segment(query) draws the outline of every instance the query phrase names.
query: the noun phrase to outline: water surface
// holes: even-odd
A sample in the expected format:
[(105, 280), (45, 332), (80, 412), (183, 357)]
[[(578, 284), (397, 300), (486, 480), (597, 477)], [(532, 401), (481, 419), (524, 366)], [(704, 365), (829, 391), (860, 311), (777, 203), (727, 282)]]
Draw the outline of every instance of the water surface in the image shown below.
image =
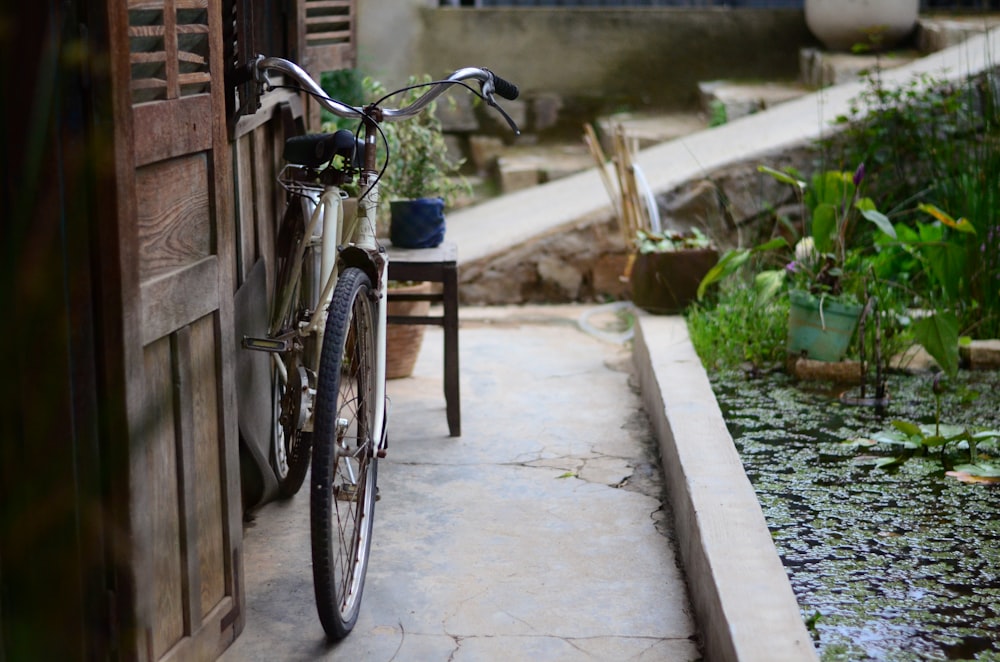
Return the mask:
[[(932, 424), (935, 407), (929, 378), (893, 376), (890, 380), (891, 401), (884, 410), (842, 404), (828, 385), (796, 383), (778, 372), (755, 380), (738, 375), (712, 375), (713, 385), (747, 473), (756, 490), (805, 619), (813, 621), (817, 647), (823, 660), (1000, 660), (1000, 485), (965, 484), (947, 476), (939, 457), (913, 458), (890, 470), (875, 467), (877, 459), (900, 454), (900, 449), (881, 445), (869, 448), (843, 444), (844, 440), (870, 436), (889, 428), (892, 418)], [(942, 405), (946, 423), (1000, 429), (1000, 377), (995, 373), (962, 374), (949, 388)], [(1000, 462), (995, 443), (978, 449), (990, 459)], [(957, 450), (947, 462), (964, 462), (968, 456)]]

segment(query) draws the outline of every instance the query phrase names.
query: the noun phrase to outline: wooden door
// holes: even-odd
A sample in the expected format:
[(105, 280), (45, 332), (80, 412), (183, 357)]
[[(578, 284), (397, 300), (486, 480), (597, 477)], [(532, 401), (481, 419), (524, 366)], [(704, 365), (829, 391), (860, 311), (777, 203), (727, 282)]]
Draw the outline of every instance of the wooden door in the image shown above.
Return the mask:
[(118, 34), (128, 55), (127, 84), (130, 96), (130, 117), (124, 120), (130, 153), (118, 153), (119, 168), (127, 162), (124, 206), (133, 220), (121, 229), (123, 288), (133, 290), (123, 298), (126, 318), (135, 320), (125, 348), (135, 364), (128, 369), (129, 448), (126, 522), (130, 532), (131, 610), (122, 620), (136, 624), (126, 641), (126, 657), (151, 660), (213, 660), (237, 635), (243, 624), (238, 442), (233, 374), (232, 304), (234, 273), (230, 158), (226, 131), (220, 0), (127, 0)]

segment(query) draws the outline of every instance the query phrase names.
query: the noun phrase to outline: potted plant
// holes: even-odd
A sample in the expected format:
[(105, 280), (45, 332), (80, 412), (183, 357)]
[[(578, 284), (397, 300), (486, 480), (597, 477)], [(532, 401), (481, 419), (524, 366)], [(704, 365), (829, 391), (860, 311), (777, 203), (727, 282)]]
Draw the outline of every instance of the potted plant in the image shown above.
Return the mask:
[[(445, 230), (444, 208), (456, 195), (470, 191), (468, 183), (458, 174), (463, 161), (452, 158), (445, 141), (440, 122), (434, 114), (435, 102), (428, 110), (403, 121), (382, 124), (382, 128), (388, 144), (386, 168), (380, 181), (380, 198), (388, 202), (388, 224), (385, 219), (387, 205), (381, 204), (379, 209), (380, 235), (384, 237), (386, 230), (393, 245), (400, 248), (430, 248), (440, 245), (444, 238)], [(407, 325), (393, 324), (387, 328), (386, 346), (387, 358), (387, 379), (407, 377), (411, 374), (421, 347), (425, 329), (423, 325)], [(391, 316), (426, 316), (430, 305), (429, 301), (415, 300), (400, 300), (387, 303), (387, 314)], [(388, 286), (395, 293), (420, 296), (430, 294), (432, 286), (431, 282), (405, 282), (389, 281)], [(422, 82), (429, 82), (432, 78), (425, 76), (420, 79), (411, 76), (405, 96), (398, 105), (407, 105), (423, 93)], [(363, 84), (370, 98), (381, 98), (387, 93), (383, 85), (367, 77)]]
[[(451, 203), (456, 195), (469, 192), (470, 187), (458, 171), (464, 161), (452, 157), (445, 141), (440, 120), (434, 114), (435, 101), (427, 111), (405, 121), (388, 123), (383, 126), (388, 144), (388, 163), (380, 184), (382, 199), (389, 201), (390, 213), (389, 236), (394, 246), (406, 248), (427, 248), (439, 245), (443, 240), (445, 232), (445, 206)], [(431, 81), (430, 75), (420, 78), (410, 77), (406, 96), (399, 105), (407, 105), (425, 92), (421, 84)], [(371, 87), (376, 94), (385, 92), (378, 83), (372, 83)]]
[(920, 4), (919, 0), (805, 0), (804, 10), (806, 23), (810, 30), (828, 49), (838, 51), (850, 51), (858, 46), (879, 50), (896, 45), (911, 33), (917, 21)]
[(718, 260), (718, 253), (710, 239), (696, 227), (689, 232), (666, 231), (658, 232), (640, 230), (636, 231), (635, 244), (636, 250), (629, 274), (632, 300), (635, 305), (649, 312), (660, 314), (679, 313), (696, 298), (699, 283)]
[[(759, 301), (763, 303), (787, 287), (790, 305), (787, 349), (790, 354), (821, 361), (839, 361), (845, 354), (863, 308), (860, 302), (862, 291), (860, 280), (865, 272), (862, 253), (852, 243), (860, 218), (872, 223), (879, 231), (895, 239), (895, 230), (887, 217), (879, 212), (871, 199), (860, 194), (865, 169), (862, 163), (854, 173), (833, 170), (816, 173), (808, 184), (795, 170), (780, 171), (762, 165), (757, 169), (792, 187), (801, 206), (803, 221), (807, 229), (781, 268), (763, 271), (754, 278)], [(729, 251), (699, 284), (698, 296), (702, 296), (709, 285), (736, 272), (755, 253), (790, 247), (786, 238), (779, 237), (755, 248)]]

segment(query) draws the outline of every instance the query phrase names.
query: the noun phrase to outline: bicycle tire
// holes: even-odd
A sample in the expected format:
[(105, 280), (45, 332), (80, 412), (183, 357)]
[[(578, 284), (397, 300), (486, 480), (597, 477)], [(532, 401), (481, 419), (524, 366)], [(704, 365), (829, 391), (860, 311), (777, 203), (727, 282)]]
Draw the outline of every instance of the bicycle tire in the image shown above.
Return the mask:
[(371, 281), (364, 272), (356, 268), (347, 268), (340, 276), (331, 301), (321, 355), (314, 424), (310, 510), (314, 585), (317, 607), (322, 625), (329, 639), (340, 640), (349, 634), (358, 617), (367, 569), (377, 488), (377, 440), (374, 428), (374, 377), (375, 331)]
[[(273, 406), (272, 439), (272, 465), (278, 484), (278, 494), (280, 498), (290, 498), (299, 492), (307, 474), (311, 457), (311, 433), (298, 429), (293, 419), (297, 419), (297, 412), (289, 411), (290, 407), (284, 404), (288, 387), (282, 384), (276, 369), (273, 376), (274, 390), (272, 397)], [(293, 390), (302, 390), (297, 385)], [(297, 372), (298, 368), (293, 366)]]
[[(278, 497), (290, 498), (300, 491), (307, 474), (311, 456), (311, 435), (299, 428), (303, 381), (308, 382), (308, 375), (303, 373), (300, 367), (301, 348), (280, 354), (284, 363), (288, 380), (292, 380), (292, 389), (287, 389), (288, 383), (283, 383), (277, 370), (272, 370), (272, 435), (271, 463), (278, 485)], [(282, 292), (293, 275), (293, 257), (299, 244), (304, 241), (305, 215), (303, 204), (298, 198), (292, 198), (286, 208), (277, 243), (278, 253), (275, 293)], [(288, 309), (280, 312), (280, 329), (286, 329), (295, 324), (301, 310), (309, 307), (303, 289), (301, 270)], [(307, 249), (303, 261), (312, 257)]]

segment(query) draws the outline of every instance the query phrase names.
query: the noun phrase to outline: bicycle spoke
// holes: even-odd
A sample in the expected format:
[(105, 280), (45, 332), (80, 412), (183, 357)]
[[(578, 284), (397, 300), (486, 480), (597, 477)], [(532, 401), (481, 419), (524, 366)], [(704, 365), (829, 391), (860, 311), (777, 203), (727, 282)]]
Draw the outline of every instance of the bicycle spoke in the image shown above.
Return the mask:
[(372, 367), (374, 348), (374, 311), (368, 295), (370, 284), (366, 275), (358, 269), (348, 269), (341, 275), (331, 303), (325, 336), (317, 398), (314, 447), (312, 508), (314, 581), (320, 618), (329, 636), (335, 639), (345, 637), (355, 623), (360, 606), (370, 548), (376, 485), (376, 457), (373, 451), (373, 417), (374, 377)]

